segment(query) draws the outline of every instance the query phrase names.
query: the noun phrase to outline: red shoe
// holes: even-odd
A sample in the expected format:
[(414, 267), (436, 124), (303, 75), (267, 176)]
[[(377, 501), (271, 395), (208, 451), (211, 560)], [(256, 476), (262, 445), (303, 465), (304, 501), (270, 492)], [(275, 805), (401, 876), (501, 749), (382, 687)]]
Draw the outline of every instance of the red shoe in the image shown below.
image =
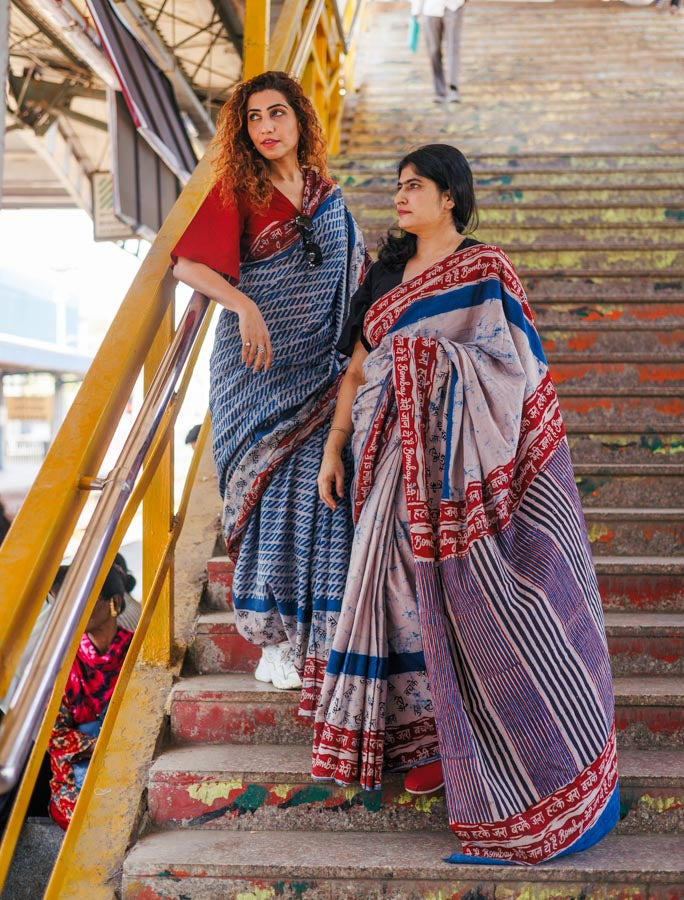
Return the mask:
[(406, 774), (404, 782), (405, 789), (408, 793), (420, 795), (435, 792), (444, 786), (444, 779), (441, 761), (439, 759), (422, 766), (413, 768)]

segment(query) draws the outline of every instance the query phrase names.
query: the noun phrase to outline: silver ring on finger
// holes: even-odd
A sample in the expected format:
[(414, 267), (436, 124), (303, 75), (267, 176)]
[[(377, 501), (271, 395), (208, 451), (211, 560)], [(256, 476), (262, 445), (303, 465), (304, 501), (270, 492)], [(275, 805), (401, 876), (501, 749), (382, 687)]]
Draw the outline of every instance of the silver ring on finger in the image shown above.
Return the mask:
[(264, 347), (266, 346), (258, 345), (256, 349), (256, 352), (259, 353), (265, 353), (266, 348)]
[(243, 344), (243, 346), (248, 348), (252, 346), (251, 341), (244, 341)]

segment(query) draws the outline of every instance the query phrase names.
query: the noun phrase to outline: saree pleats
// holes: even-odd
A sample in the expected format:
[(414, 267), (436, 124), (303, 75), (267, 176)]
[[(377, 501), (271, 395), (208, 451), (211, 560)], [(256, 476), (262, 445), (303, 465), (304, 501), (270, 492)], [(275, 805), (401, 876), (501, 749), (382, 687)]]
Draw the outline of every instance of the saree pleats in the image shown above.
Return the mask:
[[(342, 655), (345, 635), (351, 648), (364, 652), (364, 637), (386, 630), (388, 646), (416, 607), (420, 636), (412, 648), (420, 660), (421, 698), (436, 727), (450, 823), (463, 848), (452, 860), (532, 864), (593, 844), (612, 828), (617, 818), (617, 770), (612, 685), (600, 597), (556, 395), (522, 288), (507, 258), (496, 248), (481, 245), (459, 252), (377, 301), (367, 314), (364, 332), (375, 348), (365, 362), (366, 383), (354, 405), (357, 475), (354, 500), (358, 521), (335, 652)], [(365, 670), (355, 683), (331, 659), (317, 716), (313, 763), (313, 776), (340, 778), (339, 747), (344, 746), (346, 771), (368, 773), (371, 760), (374, 778), (360, 781), (367, 787), (380, 786), (382, 734), (385, 729), (385, 766), (390, 765), (388, 703), (382, 688), (390, 670)], [(397, 595), (387, 573), (393, 559), (403, 568), (400, 578), (415, 595)], [(387, 517), (403, 528), (402, 555), (393, 557), (385, 538), (393, 531)], [(354, 740), (336, 744), (338, 731), (354, 726)], [(414, 706), (405, 733), (425, 722)], [(371, 605), (365, 583), (369, 569), (377, 580)], [(412, 760), (435, 752), (428, 737)], [(352, 708), (344, 693), (355, 685)], [(367, 712), (372, 708), (386, 716), (374, 719)], [(386, 468), (393, 461), (391, 490)], [(361, 702), (371, 694), (383, 702)]]

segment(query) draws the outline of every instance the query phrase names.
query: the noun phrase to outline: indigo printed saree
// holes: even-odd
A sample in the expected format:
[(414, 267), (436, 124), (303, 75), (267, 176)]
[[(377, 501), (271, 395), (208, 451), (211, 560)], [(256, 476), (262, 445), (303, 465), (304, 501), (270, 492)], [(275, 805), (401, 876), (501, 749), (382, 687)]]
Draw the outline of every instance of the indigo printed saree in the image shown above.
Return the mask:
[(352, 525), (348, 504), (337, 517), (320, 502), (315, 481), (341, 375), (336, 343), (348, 310), (350, 293), (356, 289), (367, 260), (362, 238), (335, 185), (308, 172), (305, 182), (303, 212), (312, 218), (315, 240), (322, 248), (323, 262), (319, 268), (309, 269), (304, 258), (303, 245), (294, 221), (274, 222), (255, 239), (240, 267), (240, 289), (257, 303), (269, 329), (275, 361), (268, 372), (255, 374), (241, 363), (241, 340), (236, 315), (223, 311), (218, 322), (211, 362), (210, 408), (213, 428), (213, 446), (223, 504), (223, 527), (229, 555), (236, 561), (233, 592), (237, 629), (248, 641), (263, 646), (289, 640), (295, 648), (297, 669), (308, 671), (304, 679), (304, 706), (311, 710), (324, 674), (330, 642), (341, 603), (351, 543)]
[(380, 788), (383, 767), (401, 769), (441, 755), (449, 821), (463, 848), (450, 861), (533, 864), (592, 845), (614, 826), (618, 814), (617, 767), (612, 686), (601, 602), (556, 394), (521, 283), (506, 256), (494, 246), (478, 245), (459, 251), (376, 300), (364, 319), (364, 334), (373, 349), (365, 361), (365, 378), (354, 405), (356, 477), (352, 496), (356, 526), (349, 578), (315, 723), (312, 775), (346, 784), (357, 779), (368, 789)]

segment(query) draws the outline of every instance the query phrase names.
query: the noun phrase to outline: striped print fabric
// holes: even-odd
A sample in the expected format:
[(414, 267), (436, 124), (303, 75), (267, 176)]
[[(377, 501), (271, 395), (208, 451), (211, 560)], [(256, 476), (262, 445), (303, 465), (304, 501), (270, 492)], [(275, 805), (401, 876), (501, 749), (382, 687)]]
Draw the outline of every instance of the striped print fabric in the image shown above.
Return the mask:
[[(380, 632), (400, 605), (406, 625), (416, 608), (424, 677), (445, 775), (446, 800), (452, 829), (463, 845), (452, 861), (530, 865), (592, 845), (611, 829), (617, 819), (617, 768), (611, 676), (600, 598), (558, 402), (522, 287), (505, 255), (497, 248), (480, 245), (461, 251), (383, 297), (368, 312), (363, 330), (375, 348), (366, 361), (366, 382), (355, 403), (356, 496), (357, 523), (350, 572), (334, 650), (337, 657), (355, 653), (355, 666), (329, 667), (317, 718), (313, 775), (341, 778), (335, 760), (351, 763), (351, 771), (365, 772), (364, 757), (378, 756), (388, 707), (372, 703), (376, 694), (384, 703), (383, 672), (359, 661), (369, 636)], [(397, 570), (382, 569), (383, 541), (371, 542), (380, 522), (389, 534), (388, 518), (403, 524), (402, 576), (416, 586), (413, 599), (396, 595)], [(369, 786), (378, 787), (382, 771), (376, 760)], [(403, 494), (387, 492), (388, 470)], [(373, 587), (375, 603), (367, 605), (369, 584)]]

